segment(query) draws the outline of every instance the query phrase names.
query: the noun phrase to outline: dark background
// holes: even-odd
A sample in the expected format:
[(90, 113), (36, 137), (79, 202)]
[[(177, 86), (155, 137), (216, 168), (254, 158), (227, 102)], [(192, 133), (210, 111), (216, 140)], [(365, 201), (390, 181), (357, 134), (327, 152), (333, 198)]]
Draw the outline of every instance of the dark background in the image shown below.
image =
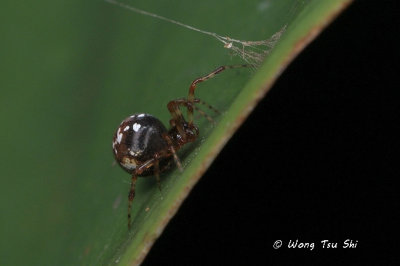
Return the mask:
[[(393, 174), (395, 168), (389, 163), (395, 142), (383, 129), (384, 122), (395, 123), (395, 98), (391, 94), (391, 83), (397, 70), (394, 65), (398, 52), (391, 49), (398, 25), (389, 22), (396, 13), (396, 7), (383, 4), (378, 11), (375, 1), (356, 1), (295, 59), (224, 149), (204, 176), (196, 186), (154, 246), (145, 261), (144, 265), (243, 264), (297, 264), (302, 261), (334, 262), (343, 264), (364, 262), (394, 264), (398, 245), (393, 234), (397, 223), (394, 216), (399, 209), (398, 191)], [(288, 249), (287, 241), (297, 239), (301, 242), (315, 242), (315, 249)], [(326, 239), (339, 244), (336, 250), (322, 249), (321, 241)], [(347, 239), (358, 240), (356, 249), (342, 249), (343, 242)], [(278, 250), (273, 249), (275, 240), (283, 240), (283, 246)]]

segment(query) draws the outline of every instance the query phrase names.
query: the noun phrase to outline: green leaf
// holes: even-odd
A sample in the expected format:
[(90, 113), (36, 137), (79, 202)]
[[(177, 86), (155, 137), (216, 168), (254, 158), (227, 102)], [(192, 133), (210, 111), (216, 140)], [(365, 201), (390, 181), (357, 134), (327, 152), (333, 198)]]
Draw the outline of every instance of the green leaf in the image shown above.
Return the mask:
[(0, 224), (2, 238), (0, 260), (0, 265), (61, 265), (136, 264), (143, 260), (149, 249), (190, 191), (224, 145), (290, 62), (335, 16), (349, 4), (350, 0), (323, 1), (275, 0), (234, 2), (230, 1), (147, 1), (143, 3), (125, 2), (137, 7), (223, 36), (250, 41), (267, 39), (286, 26), (286, 30), (258, 70), (244, 68), (225, 71), (216, 77), (199, 85), (196, 95), (223, 113), (214, 117), (217, 122), (215, 127), (202, 117), (195, 120), (201, 133), (197, 142), (186, 146), (179, 154), (184, 166), (184, 173), (174, 169), (162, 175), (162, 192), (158, 190), (155, 178), (139, 178), (133, 209), (133, 221), (131, 233), (127, 229), (127, 196), (129, 189), (130, 176), (113, 163), (111, 144), (113, 132), (124, 118), (134, 113), (143, 112), (153, 114), (167, 125), (170, 118), (166, 105), (170, 100), (187, 96), (189, 84), (194, 78), (208, 73), (218, 66), (244, 63), (240, 56), (234, 55), (213, 37), (133, 12), (105, 2), (86, 2), (74, 0), (66, 3), (48, 0), (34, 3), (12, 2), (13, 6), (5, 4), (0, 12), (2, 23), (2, 47), (0, 116), (3, 127), (0, 134), (2, 142), (1, 165), (2, 181), (0, 197), (2, 216)]

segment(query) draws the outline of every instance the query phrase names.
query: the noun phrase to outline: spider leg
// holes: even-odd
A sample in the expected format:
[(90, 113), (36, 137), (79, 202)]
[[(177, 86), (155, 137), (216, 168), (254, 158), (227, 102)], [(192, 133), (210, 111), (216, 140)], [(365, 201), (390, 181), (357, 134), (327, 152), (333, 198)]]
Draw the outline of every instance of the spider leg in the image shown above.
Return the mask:
[[(137, 178), (142, 173), (147, 169), (153, 166), (154, 168), (154, 173), (160, 190), (161, 192), (160, 171), (160, 164), (159, 166), (160, 159), (169, 157), (172, 155), (167, 151), (155, 154), (154, 157), (146, 161), (142, 164), (136, 168), (136, 169), (132, 174), (131, 184), (130, 191), (128, 197), (129, 200), (128, 205), (128, 229), (132, 228), (131, 227), (131, 215), (132, 205), (135, 195), (135, 189)], [(177, 163), (179, 169), (182, 171), (182, 167), (180, 162), (172, 145), (171, 140), (167, 134), (165, 138), (170, 146), (171, 151), (173, 156)]]
[(195, 98), (194, 94), (197, 84), (205, 81), (211, 78), (212, 78), (219, 73), (227, 69), (237, 68), (242, 67), (247, 67), (250, 65), (233, 65), (231, 66), (220, 66), (210, 73), (204, 76), (198, 78), (193, 81), (189, 89), (188, 99), (188, 103), (187, 105), (188, 111), (187, 113), (189, 126), (193, 125), (193, 105)]
[(209, 109), (216, 113), (217, 114), (221, 114), (221, 112), (217, 109), (211, 105), (200, 99), (194, 99), (199, 101), (197, 102), (205, 106)]
[(180, 106), (186, 106), (187, 104), (187, 100), (185, 99), (177, 99), (170, 101), (167, 105), (168, 110), (171, 114), (172, 118), (170, 121), (170, 125), (173, 126), (171, 127), (176, 126), (179, 133), (183, 138), (186, 138), (186, 134), (185, 131), (182, 126), (184, 121), (185, 121), (182, 113), (180, 109)]
[(177, 155), (175, 148), (174, 149), (173, 143), (169, 135), (167, 134), (162, 135), (167, 142), (172, 154), (174, 158), (174, 160), (180, 172), (184, 172), (183, 171), (182, 165), (178, 156)]
[[(194, 110), (195, 110), (201, 115), (207, 119), (208, 121), (214, 125), (216, 125), (216, 123), (213, 118), (201, 109), (198, 106), (194, 105)], [(195, 103), (201, 104), (206, 107), (210, 110), (217, 114), (221, 114), (216, 108), (202, 100), (197, 98), (195, 98)]]
[(189, 103), (187, 99), (183, 98), (179, 99), (177, 99), (170, 101), (167, 105), (168, 110), (171, 114), (172, 118), (170, 122), (171, 127), (177, 126), (176, 127), (180, 135), (185, 139), (187, 138), (186, 132), (185, 131), (183, 127), (183, 125), (185, 122), (185, 120), (181, 111), (180, 108), (182, 106), (189, 108), (189, 104), (199, 103), (201, 101), (198, 99), (194, 99), (192, 103)]
[(157, 158), (154, 162), (154, 172), (156, 179), (158, 187), (161, 193), (161, 187), (160, 174), (159, 161)]
[[(193, 105), (191, 105), (187, 99), (177, 99), (172, 101), (168, 103), (168, 108), (173, 118), (171, 119), (170, 123), (171, 127), (172, 127), (176, 126), (180, 134), (185, 137), (187, 135), (182, 127), (182, 123), (184, 120), (183, 115), (180, 109), (180, 106), (183, 106), (189, 109), (190, 107), (188, 106), (190, 106), (195, 110), (197, 111), (204, 117), (213, 124), (215, 125), (216, 124), (212, 117), (208, 115), (202, 110), (198, 107), (194, 105), (194, 104), (199, 103), (205, 106), (209, 109), (213, 111), (218, 114), (220, 114), (220, 112), (215, 108), (209, 104), (197, 98), (196, 97), (193, 101)], [(178, 123), (176, 122), (179, 121)]]
[(207, 119), (208, 121), (214, 125), (216, 125), (216, 123), (213, 118), (206, 113), (198, 107), (196, 106), (194, 106), (194, 110), (195, 110), (201, 115)]
[(131, 227), (131, 213), (132, 205), (135, 195), (135, 189), (137, 178), (137, 171), (134, 171), (132, 175), (131, 181), (131, 185), (130, 190), (128, 197), (129, 201), (128, 202), (128, 229), (132, 228)]
[(129, 190), (128, 199), (128, 229), (132, 228), (131, 227), (131, 215), (132, 205), (135, 195), (135, 190), (137, 179), (138, 176), (145, 170), (150, 167), (154, 164), (155, 158), (151, 159), (142, 164), (138, 167), (135, 170), (132, 174), (130, 192)]

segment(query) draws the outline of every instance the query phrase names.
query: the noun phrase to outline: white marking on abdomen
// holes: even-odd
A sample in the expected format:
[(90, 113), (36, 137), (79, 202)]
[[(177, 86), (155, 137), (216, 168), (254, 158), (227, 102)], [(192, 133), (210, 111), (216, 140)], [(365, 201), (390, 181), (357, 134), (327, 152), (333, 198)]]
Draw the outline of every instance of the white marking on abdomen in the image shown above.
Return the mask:
[(138, 132), (139, 128), (140, 130), (141, 125), (137, 123), (135, 123), (135, 125), (134, 123), (132, 127), (135, 132)]
[(124, 168), (131, 170), (135, 169), (137, 165), (135, 160), (133, 159), (129, 159), (128, 157), (124, 157), (121, 164)]
[(117, 135), (117, 140), (118, 144), (120, 144), (122, 139), (123, 134), (121, 133), (120, 132), (121, 128), (118, 128)]

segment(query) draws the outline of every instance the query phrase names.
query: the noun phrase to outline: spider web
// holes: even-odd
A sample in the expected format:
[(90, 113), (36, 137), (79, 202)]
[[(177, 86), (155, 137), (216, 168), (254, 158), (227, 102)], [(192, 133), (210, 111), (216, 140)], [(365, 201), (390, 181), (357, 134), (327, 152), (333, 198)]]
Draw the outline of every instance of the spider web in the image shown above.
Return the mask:
[(220, 35), (214, 32), (205, 31), (178, 21), (171, 19), (149, 12), (145, 11), (124, 3), (114, 0), (103, 0), (106, 2), (116, 5), (134, 12), (140, 14), (152, 17), (157, 19), (166, 21), (173, 24), (214, 37), (214, 38), (223, 43), (223, 47), (231, 50), (234, 56), (238, 56), (253, 68), (255, 69), (259, 67), (265, 58), (275, 46), (285, 31), (288, 25), (285, 25), (277, 32), (267, 39), (258, 41), (250, 41), (234, 39), (230, 37)]

